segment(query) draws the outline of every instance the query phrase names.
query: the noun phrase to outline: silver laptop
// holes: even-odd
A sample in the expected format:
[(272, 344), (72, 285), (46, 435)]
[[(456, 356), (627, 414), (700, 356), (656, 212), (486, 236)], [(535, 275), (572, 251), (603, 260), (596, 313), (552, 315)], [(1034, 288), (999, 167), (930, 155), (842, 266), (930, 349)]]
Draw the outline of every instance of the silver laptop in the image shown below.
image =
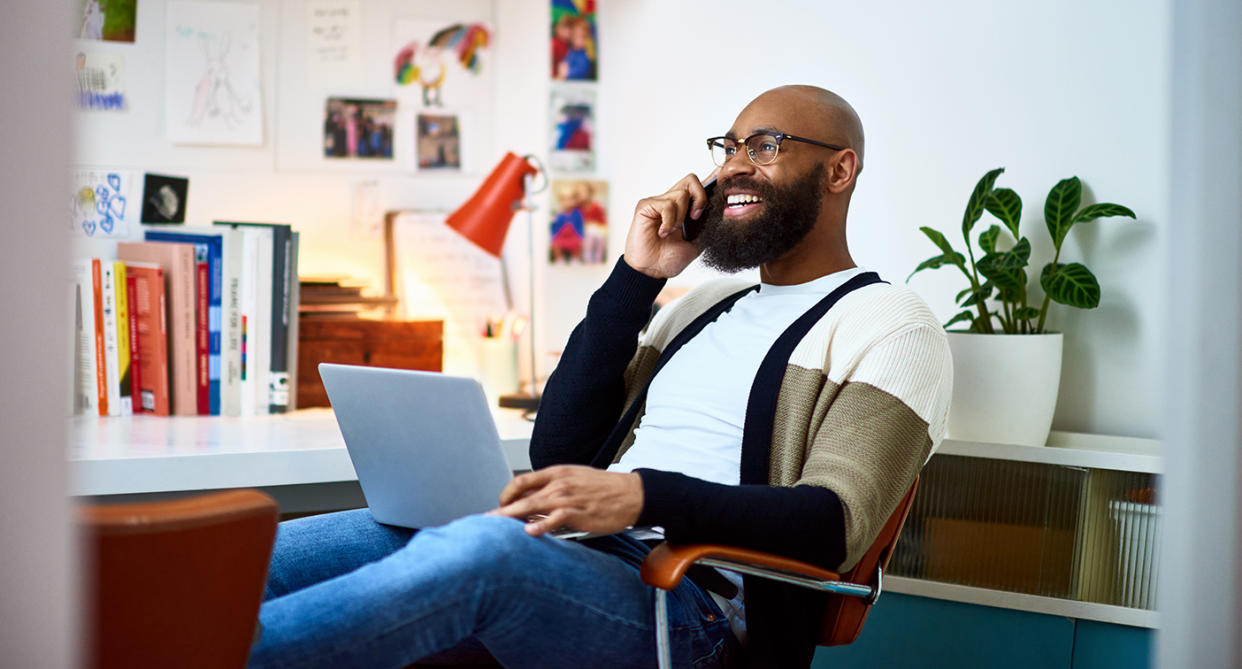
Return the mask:
[(374, 518), (381, 523), (413, 528), (438, 526), (464, 516), (496, 509), (499, 495), (512, 475), (501, 448), (499, 436), (481, 386), (476, 380), (437, 373), (322, 363), (318, 367), (361, 487)]

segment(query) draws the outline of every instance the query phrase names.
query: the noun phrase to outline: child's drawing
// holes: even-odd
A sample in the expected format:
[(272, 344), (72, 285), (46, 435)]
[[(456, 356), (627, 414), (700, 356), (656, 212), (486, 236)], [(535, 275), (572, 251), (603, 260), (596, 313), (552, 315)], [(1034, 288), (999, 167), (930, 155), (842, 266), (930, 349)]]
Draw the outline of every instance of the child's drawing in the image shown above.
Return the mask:
[(446, 26), (414, 21), (403, 21), (398, 24), (398, 42), (400, 46), (394, 59), (394, 76), (396, 83), (402, 86), (417, 84), (421, 89), (423, 107), (444, 107), (444, 87), (450, 70), (460, 68), (478, 76), (482, 68), (480, 53), (489, 46), (490, 33), (483, 24), (453, 24)]
[(179, 143), (256, 145), (262, 143), (261, 82), (258, 29), (260, 6), (228, 3), (170, 2), (168, 8), (168, 22), (166, 76), (166, 124), (170, 141)]
[(83, 171), (73, 173), (73, 191), (71, 199), (71, 210), (72, 224), (75, 234), (91, 237), (124, 237), (128, 236), (129, 208), (130, 173), (121, 171)]

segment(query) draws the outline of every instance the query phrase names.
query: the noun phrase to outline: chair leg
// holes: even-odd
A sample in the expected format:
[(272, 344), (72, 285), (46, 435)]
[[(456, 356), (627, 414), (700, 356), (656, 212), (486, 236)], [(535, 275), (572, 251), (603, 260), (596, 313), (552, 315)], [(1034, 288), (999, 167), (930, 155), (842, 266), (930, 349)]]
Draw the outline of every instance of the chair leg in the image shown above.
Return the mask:
[(655, 611), (657, 659), (659, 669), (672, 669), (671, 657), (669, 641), (669, 635), (667, 601), (667, 591), (661, 588), (655, 587)]

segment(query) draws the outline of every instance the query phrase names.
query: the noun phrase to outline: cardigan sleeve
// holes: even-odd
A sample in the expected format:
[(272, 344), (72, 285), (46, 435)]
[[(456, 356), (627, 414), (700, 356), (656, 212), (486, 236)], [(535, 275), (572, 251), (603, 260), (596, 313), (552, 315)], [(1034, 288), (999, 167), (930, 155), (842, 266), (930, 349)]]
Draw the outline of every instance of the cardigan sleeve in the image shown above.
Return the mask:
[(665, 283), (664, 279), (654, 279), (634, 270), (621, 257), (606, 281), (590, 298), (585, 318), (573, 331), (555, 371), (549, 378), (542, 396), (530, 443), (530, 460), (535, 469), (557, 464), (589, 464), (622, 416), (626, 395), (624, 374), (637, 349), (639, 334), (650, 318), (652, 304)]

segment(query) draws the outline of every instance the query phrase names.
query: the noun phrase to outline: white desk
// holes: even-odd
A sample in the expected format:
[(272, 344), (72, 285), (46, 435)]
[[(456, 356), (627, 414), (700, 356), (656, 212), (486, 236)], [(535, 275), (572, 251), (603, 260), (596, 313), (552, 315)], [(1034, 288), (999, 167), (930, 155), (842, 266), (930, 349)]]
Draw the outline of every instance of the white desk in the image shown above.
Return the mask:
[[(261, 488), (271, 493), (282, 503), (282, 511), (303, 511), (362, 505), (357, 479), (331, 408), (302, 410), (289, 414), (240, 418), (220, 417), (161, 417), (147, 416), (113, 417), (78, 416), (72, 419), (70, 458), (72, 495), (93, 497), (108, 496), (118, 500), (135, 496), (245, 487)], [(494, 413), (506, 458), (513, 470), (529, 470), (528, 443), (532, 424), (515, 412), (497, 409)]]

